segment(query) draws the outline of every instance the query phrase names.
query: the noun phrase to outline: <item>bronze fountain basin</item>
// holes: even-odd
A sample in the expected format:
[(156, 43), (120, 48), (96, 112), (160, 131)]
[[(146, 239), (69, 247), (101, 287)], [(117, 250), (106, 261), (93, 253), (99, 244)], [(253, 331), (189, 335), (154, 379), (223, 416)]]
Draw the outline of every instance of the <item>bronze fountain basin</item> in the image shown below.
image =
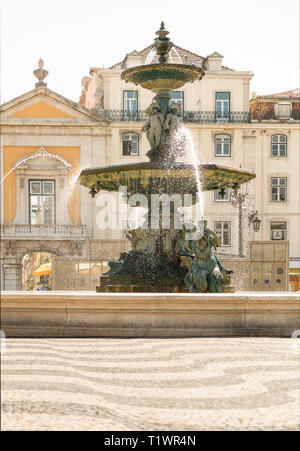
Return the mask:
[(204, 75), (204, 71), (199, 67), (190, 65), (176, 64), (168, 64), (151, 64), (134, 67), (126, 70), (121, 74), (121, 78), (127, 82), (130, 82), (157, 93), (164, 90), (169, 92), (175, 89), (179, 89), (187, 83), (192, 83), (197, 80), (201, 80)]
[(193, 164), (178, 162), (142, 162), (138, 163), (124, 164), (87, 169), (83, 170), (79, 176), (79, 180), (82, 185), (90, 189), (91, 194), (94, 195), (101, 190), (114, 191), (118, 191), (120, 186), (126, 186), (128, 194), (134, 194), (139, 193), (148, 195), (161, 193), (172, 194), (178, 193), (195, 194), (198, 192), (196, 173), (199, 172), (201, 187), (202, 191), (219, 190), (228, 188), (237, 189), (242, 184), (249, 181), (255, 177), (255, 173), (250, 170), (231, 167), (214, 163), (199, 163), (196, 168)]

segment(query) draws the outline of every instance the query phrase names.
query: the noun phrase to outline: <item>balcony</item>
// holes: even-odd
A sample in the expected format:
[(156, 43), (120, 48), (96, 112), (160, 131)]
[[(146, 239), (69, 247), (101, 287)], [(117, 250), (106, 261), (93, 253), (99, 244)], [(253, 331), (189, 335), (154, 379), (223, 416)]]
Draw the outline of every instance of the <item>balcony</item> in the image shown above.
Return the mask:
[(250, 116), (249, 112), (233, 112), (223, 113), (212, 111), (185, 111), (183, 115), (183, 122), (190, 123), (217, 123), (215, 124), (222, 123), (250, 123)]
[[(184, 111), (184, 113), (179, 116), (181, 120), (185, 123), (250, 123), (250, 116), (249, 112), (237, 112), (221, 113), (213, 111)], [(147, 119), (147, 115), (145, 111), (141, 110), (136, 111), (114, 110), (105, 110), (105, 115), (106, 119), (111, 121), (118, 122), (143, 122)]]
[(29, 240), (64, 240), (73, 239), (78, 240), (87, 238), (87, 231), (85, 225), (18, 225), (12, 224), (14, 225), (1, 225), (1, 239), (18, 240), (18, 239)]
[(134, 111), (126, 110), (105, 110), (105, 118), (110, 121), (121, 122), (144, 122), (147, 118), (148, 117), (145, 111), (141, 110)]

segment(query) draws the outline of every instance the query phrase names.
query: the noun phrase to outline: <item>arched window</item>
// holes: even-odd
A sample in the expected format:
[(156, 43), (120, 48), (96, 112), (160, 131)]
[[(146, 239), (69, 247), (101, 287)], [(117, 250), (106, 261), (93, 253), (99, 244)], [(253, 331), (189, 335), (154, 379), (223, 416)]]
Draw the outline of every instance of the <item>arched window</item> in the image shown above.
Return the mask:
[(271, 138), (271, 156), (274, 157), (286, 157), (287, 155), (287, 137), (288, 136), (279, 134), (277, 135), (273, 135)]
[(123, 155), (128, 156), (138, 156), (139, 154), (139, 138), (138, 134), (132, 133), (125, 133), (127, 134), (123, 134), (122, 141), (123, 151)]
[(227, 156), (225, 157), (231, 156), (231, 137), (228, 135), (216, 135), (215, 138), (215, 156)]

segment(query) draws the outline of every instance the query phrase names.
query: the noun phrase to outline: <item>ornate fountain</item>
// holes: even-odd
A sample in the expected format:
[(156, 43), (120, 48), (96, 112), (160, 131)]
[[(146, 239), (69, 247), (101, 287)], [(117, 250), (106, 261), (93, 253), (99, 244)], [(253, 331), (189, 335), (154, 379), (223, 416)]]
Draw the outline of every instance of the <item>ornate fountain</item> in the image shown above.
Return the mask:
[(145, 217), (144, 223), (140, 227), (126, 232), (126, 236), (131, 244), (131, 251), (121, 254), (118, 261), (110, 262), (110, 270), (102, 276), (97, 292), (217, 292), (228, 291), (231, 271), (225, 269), (212, 251), (221, 245), (215, 233), (207, 228), (206, 221), (201, 220), (196, 224), (183, 224), (179, 227), (175, 227), (177, 208), (173, 202), (170, 209), (170, 225), (166, 228), (163, 224), (162, 210), (153, 211), (151, 200), (153, 194), (170, 196), (179, 193), (182, 198), (187, 194), (192, 195), (192, 203), (196, 203), (200, 183), (201, 191), (219, 190), (222, 195), (227, 187), (237, 191), (239, 186), (255, 177), (254, 172), (242, 169), (236, 169), (213, 163), (204, 163), (190, 164), (176, 161), (177, 156), (182, 155), (184, 144), (176, 135), (179, 129), (178, 105), (170, 103), (172, 91), (202, 78), (205, 74), (201, 68), (191, 65), (167, 63), (168, 54), (173, 45), (168, 37), (169, 33), (162, 23), (154, 43), (159, 59), (159, 64), (150, 64), (134, 67), (124, 71), (121, 76), (123, 80), (139, 85), (156, 94), (147, 110), (148, 119), (143, 125), (142, 131), (146, 133), (151, 149), (146, 153), (150, 161), (137, 163), (116, 165), (82, 170), (79, 179), (81, 184), (89, 188), (92, 196), (103, 190), (108, 191), (119, 191), (120, 186), (127, 187), (127, 197), (135, 194), (144, 195), (151, 207)]

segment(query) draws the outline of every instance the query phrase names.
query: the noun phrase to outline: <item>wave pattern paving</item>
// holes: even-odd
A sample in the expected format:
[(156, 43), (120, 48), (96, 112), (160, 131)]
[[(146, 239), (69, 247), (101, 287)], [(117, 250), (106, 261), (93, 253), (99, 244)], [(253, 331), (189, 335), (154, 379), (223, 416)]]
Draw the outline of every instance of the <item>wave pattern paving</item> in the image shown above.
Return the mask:
[(238, 338), (200, 338), (192, 339), (6, 339), (6, 352), (2, 357), (1, 375), (2, 407), (2, 430), (153, 430), (300, 430), (300, 356), (294, 353), (290, 339)]

